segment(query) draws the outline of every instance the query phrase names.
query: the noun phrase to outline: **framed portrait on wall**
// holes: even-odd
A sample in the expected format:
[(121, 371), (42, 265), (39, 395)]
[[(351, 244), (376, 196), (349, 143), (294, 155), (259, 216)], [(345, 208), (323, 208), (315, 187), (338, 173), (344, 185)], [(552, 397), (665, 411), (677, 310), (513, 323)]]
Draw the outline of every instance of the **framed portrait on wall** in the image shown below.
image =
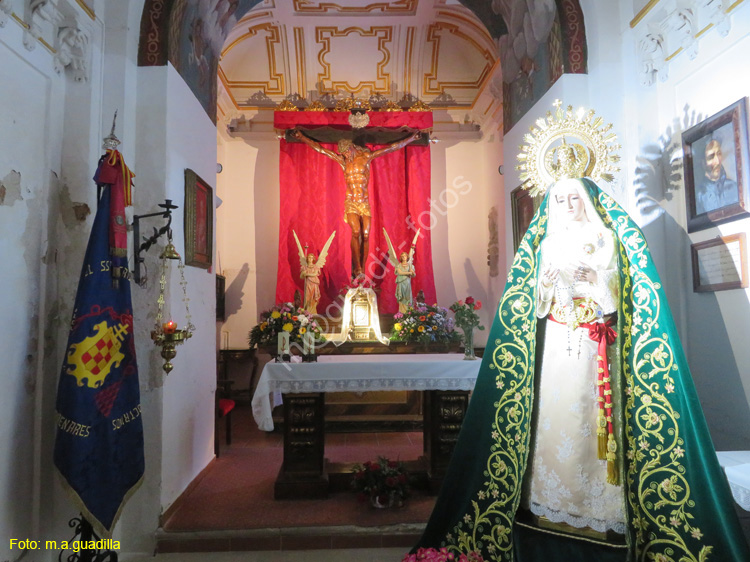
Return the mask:
[(750, 201), (748, 141), (747, 98), (743, 98), (714, 115), (685, 131), (682, 135), (684, 173), (688, 232), (693, 232), (738, 219), (750, 216), (748, 209)]
[(748, 288), (747, 256), (746, 237), (745, 232), (724, 237), (720, 237), (691, 245), (691, 251), (694, 292), (705, 292)]
[(212, 263), (213, 235), (213, 189), (193, 171), (185, 168), (185, 205), (184, 209), (185, 235), (185, 264), (206, 269), (210, 268)]
[(526, 232), (533, 217), (541, 202), (542, 197), (530, 197), (529, 191), (519, 186), (511, 192), (511, 207), (513, 235), (514, 252), (517, 251), (521, 241)]

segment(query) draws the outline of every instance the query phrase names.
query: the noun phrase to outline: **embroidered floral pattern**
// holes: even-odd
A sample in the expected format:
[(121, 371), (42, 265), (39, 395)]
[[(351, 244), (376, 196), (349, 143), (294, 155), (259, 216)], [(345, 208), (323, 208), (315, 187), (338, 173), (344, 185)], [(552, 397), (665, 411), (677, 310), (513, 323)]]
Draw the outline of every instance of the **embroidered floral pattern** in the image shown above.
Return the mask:
[[(625, 413), (626, 419), (627, 458), (631, 461), (627, 467), (628, 499), (632, 513), (637, 559), (672, 561), (703, 561), (708, 559), (713, 547), (696, 541), (702, 536), (699, 529), (692, 526), (694, 503), (686, 476), (686, 467), (679, 462), (685, 452), (678, 422), (680, 414), (666, 395), (674, 391), (675, 355), (667, 334), (659, 329), (658, 319), (663, 305), (658, 291), (661, 287), (642, 270), (653, 267), (644, 239), (640, 231), (611, 197), (602, 192), (599, 197), (602, 208), (606, 209), (621, 241), (623, 308), (625, 322), (623, 356), (632, 358), (622, 364), (628, 390)], [(629, 272), (635, 281), (631, 287)]]

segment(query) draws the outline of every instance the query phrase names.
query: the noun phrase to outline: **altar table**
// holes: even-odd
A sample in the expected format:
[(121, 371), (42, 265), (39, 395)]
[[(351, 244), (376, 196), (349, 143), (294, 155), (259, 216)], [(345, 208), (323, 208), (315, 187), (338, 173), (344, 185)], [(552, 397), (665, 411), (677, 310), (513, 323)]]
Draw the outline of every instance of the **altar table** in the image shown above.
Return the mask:
[(300, 497), (324, 497), (328, 492), (328, 477), (324, 454), (324, 397), (326, 392), (348, 392), (420, 390), (425, 392), (424, 415), (424, 462), (430, 487), (435, 489), (439, 486), (456, 442), (468, 403), (468, 396), (476, 381), (482, 360), (465, 361), (462, 354), (338, 355), (319, 356), (316, 363), (269, 363), (264, 367), (252, 401), (253, 417), (261, 430), (273, 431), (272, 408), (284, 402), (284, 459), (275, 487), (275, 498)]
[(728, 480), (732, 494), (737, 504), (745, 511), (750, 511), (750, 451), (721, 451), (716, 453), (720, 464), (724, 470)]

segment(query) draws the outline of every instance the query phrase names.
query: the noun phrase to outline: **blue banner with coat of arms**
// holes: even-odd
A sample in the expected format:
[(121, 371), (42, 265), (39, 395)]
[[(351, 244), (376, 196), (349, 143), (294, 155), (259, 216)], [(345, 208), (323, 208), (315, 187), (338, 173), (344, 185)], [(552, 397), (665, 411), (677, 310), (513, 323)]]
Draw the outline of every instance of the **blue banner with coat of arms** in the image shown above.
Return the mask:
[[(85, 256), (76, 297), (68, 344), (59, 379), (56, 406), (56, 438), (54, 452), (54, 462), (77, 506), (101, 538), (109, 538), (124, 504), (141, 483), (144, 472), (144, 453), (139, 384), (133, 333), (133, 313), (127, 269), (127, 257), (120, 251), (113, 251), (111, 233), (113, 225), (124, 227), (124, 210), (122, 203), (122, 178), (118, 176), (119, 181), (103, 187)], [(123, 164), (118, 172), (127, 169)]]

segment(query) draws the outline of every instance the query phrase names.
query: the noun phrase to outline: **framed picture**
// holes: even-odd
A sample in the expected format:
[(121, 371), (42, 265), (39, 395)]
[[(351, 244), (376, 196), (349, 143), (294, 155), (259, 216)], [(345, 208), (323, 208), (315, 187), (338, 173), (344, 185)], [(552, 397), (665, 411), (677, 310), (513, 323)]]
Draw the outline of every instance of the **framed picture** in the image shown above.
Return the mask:
[(533, 217), (541, 202), (542, 197), (531, 197), (527, 189), (523, 189), (519, 186), (511, 192), (511, 204), (514, 251), (517, 251), (521, 241), (526, 232)]
[(207, 269), (211, 267), (212, 263), (213, 235), (213, 189), (192, 170), (185, 169), (185, 210), (184, 214), (185, 230), (185, 264)]
[(684, 159), (684, 171), (688, 232), (698, 231), (723, 223), (750, 216), (750, 188), (748, 178), (750, 162), (748, 149), (747, 98), (743, 98), (716, 114), (685, 131), (682, 136)]
[(691, 245), (694, 292), (704, 292), (748, 288), (746, 236), (745, 232), (698, 243)]

